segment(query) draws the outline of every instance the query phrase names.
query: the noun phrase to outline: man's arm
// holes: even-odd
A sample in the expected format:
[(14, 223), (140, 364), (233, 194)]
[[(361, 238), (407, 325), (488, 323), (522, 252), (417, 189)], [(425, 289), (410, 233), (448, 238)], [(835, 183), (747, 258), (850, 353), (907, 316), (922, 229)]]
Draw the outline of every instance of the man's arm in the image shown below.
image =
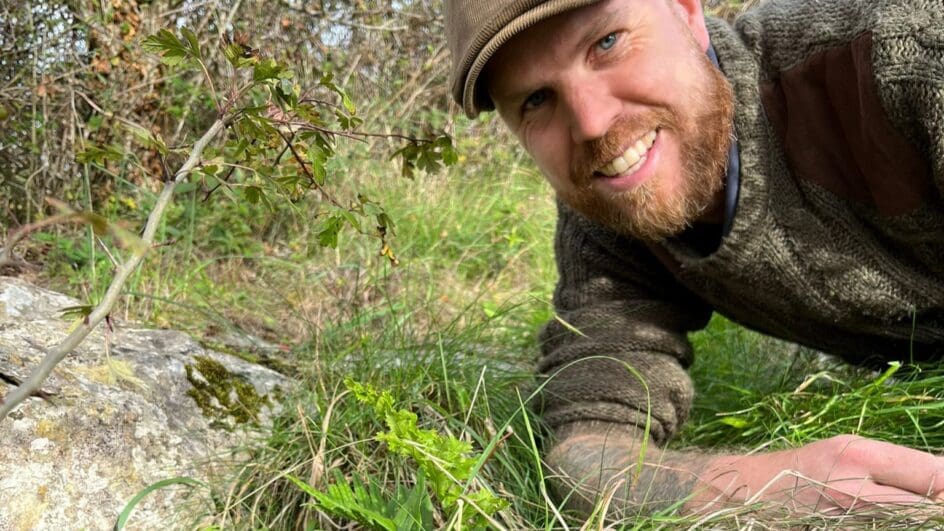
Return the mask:
[(706, 453), (662, 450), (650, 442), (643, 448), (644, 432), (634, 428), (590, 422), (571, 425), (559, 431), (560, 437), (547, 454), (546, 461), (559, 496), (570, 508), (589, 515), (599, 506), (605, 506), (609, 520), (649, 513), (677, 506), (685, 513), (708, 513), (727, 507), (760, 502), (780, 513), (812, 513), (835, 515), (869, 510), (881, 506), (925, 508), (931, 503), (937, 503), (944, 488), (944, 458), (912, 449), (850, 435), (838, 436), (795, 449), (751, 455), (715, 455)]
[(939, 195), (944, 196), (944, 0), (881, 0), (879, 22), (874, 30), (872, 56), (874, 75), (883, 104), (891, 120), (927, 161)]
[(790, 512), (823, 512), (866, 509), (877, 503), (916, 504), (937, 497), (944, 487), (944, 463), (941, 459), (915, 450), (851, 436), (836, 437), (792, 450), (752, 455), (723, 455), (662, 449), (665, 442), (685, 421), (693, 395), (685, 368), (692, 354), (685, 334), (706, 324), (711, 309), (680, 287), (645, 248), (601, 231), (561, 206), (556, 249), (561, 278), (554, 300), (561, 319), (552, 321), (542, 334), (543, 358), (539, 367), (548, 377), (542, 396), (544, 415), (556, 437), (545, 453), (553, 484), (566, 505), (588, 514), (601, 501), (625, 514), (644, 514), (678, 505), (686, 512), (699, 512), (748, 501), (778, 502)]
[[(618, 236), (560, 204), (555, 250), (560, 276), (554, 300), (558, 318), (548, 324), (541, 336), (543, 357), (538, 369), (547, 376), (542, 395), (543, 418), (554, 431), (556, 442), (545, 455), (552, 473), (551, 482), (569, 507), (589, 513), (599, 497), (615, 487), (619, 504), (636, 512), (649, 512), (680, 503), (692, 493), (700, 471), (707, 466), (710, 456), (664, 452), (658, 448), (685, 422), (694, 393), (686, 369), (692, 355), (686, 333), (705, 327), (712, 309), (681, 286), (644, 244)], [(640, 456), (646, 440), (645, 465), (640, 469), (635, 466)]]
[(649, 439), (644, 450), (642, 442), (646, 439), (643, 430), (630, 426), (591, 422), (567, 425), (557, 432), (558, 439), (545, 456), (552, 484), (556, 487), (557, 494), (567, 507), (583, 514), (591, 514), (595, 507), (609, 499), (608, 516), (611, 518), (634, 514), (648, 514), (681, 504), (691, 498), (699, 483), (699, 478), (710, 465), (713, 456), (706, 454), (663, 451)]
[(545, 422), (554, 429), (573, 422), (590, 420), (649, 427), (653, 439), (662, 444), (686, 419), (692, 402), (693, 388), (686, 370), (693, 353), (686, 333), (705, 327), (712, 309), (679, 284), (643, 243), (617, 235), (560, 204), (555, 250), (560, 277), (554, 297), (556, 318), (548, 323), (540, 336), (542, 355), (538, 370), (546, 377), (540, 403)]

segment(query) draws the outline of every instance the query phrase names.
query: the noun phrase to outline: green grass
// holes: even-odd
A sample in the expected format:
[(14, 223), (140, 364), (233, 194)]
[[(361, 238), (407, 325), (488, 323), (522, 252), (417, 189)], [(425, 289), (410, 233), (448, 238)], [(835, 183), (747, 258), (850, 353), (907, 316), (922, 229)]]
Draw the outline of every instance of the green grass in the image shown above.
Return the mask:
[[(555, 277), (551, 244), (555, 215), (548, 187), (517, 152), (495, 145), (512, 145), (507, 139), (486, 147), (459, 129), (464, 162), (444, 175), (420, 175), (413, 181), (398, 178), (385, 161), (368, 162), (365, 152), (348, 156), (341, 193), (362, 192), (384, 205), (397, 224), (392, 244), (403, 265), (395, 268), (377, 254), (376, 242), (347, 234), (338, 250), (319, 248), (306, 202), (278, 212), (224, 201), (204, 205), (199, 197), (182, 195), (164, 227), (164, 239), (175, 243), (159, 248), (130, 284), (119, 316), (185, 330), (212, 344), (228, 332), (247, 333), (286, 347), (283, 362), (301, 382), (272, 426), (240, 450), (213, 463), (219, 474), (187, 507), (199, 527), (229, 529), (314, 529), (347, 527), (354, 512), (325, 512), (290, 476), (320, 492), (347, 482), (363, 485), (352, 504), (406, 514), (421, 522), (458, 529), (456, 513), (416, 483), (431, 476), (412, 458), (391, 450), (374, 436), (390, 428), (387, 422), (355, 399), (343, 383), (347, 377), (390, 393), (396, 409), (416, 413), (418, 426), (471, 445), (472, 475), (458, 482), (464, 494), (486, 488), (508, 504), (490, 518), (504, 528), (580, 528), (587, 523), (565, 512), (548, 496), (540, 468), (540, 449), (547, 432), (527, 406), (536, 384), (531, 375), (539, 326), (553, 316), (549, 300)], [(944, 373), (934, 370), (896, 374), (889, 378), (823, 360), (815, 354), (756, 334), (716, 317), (706, 330), (692, 336), (698, 354), (691, 372), (697, 391), (692, 418), (672, 446), (747, 451), (762, 447), (787, 448), (842, 433), (854, 433), (936, 452), (944, 450)], [(41, 234), (33, 250), (47, 256), (46, 282), (94, 300), (107, 284), (110, 261), (86, 232)], [(772, 519), (746, 507), (709, 516), (704, 525), (725, 528), (752, 526), (756, 528), (879, 526), (873, 522), (818, 518)], [(109, 216), (139, 219), (152, 199), (147, 191), (123, 186), (107, 208)], [(699, 521), (667, 512), (628, 519), (616, 526), (629, 529), (688, 528)], [(460, 128), (480, 129), (487, 124), (460, 122)]]

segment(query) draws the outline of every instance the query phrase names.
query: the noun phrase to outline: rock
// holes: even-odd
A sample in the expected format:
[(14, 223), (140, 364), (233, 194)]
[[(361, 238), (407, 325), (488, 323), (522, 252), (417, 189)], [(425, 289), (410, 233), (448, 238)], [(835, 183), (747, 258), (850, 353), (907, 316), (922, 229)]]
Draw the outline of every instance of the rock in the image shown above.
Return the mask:
[[(156, 481), (181, 476), (202, 480), (208, 478), (210, 459), (244, 443), (253, 425), (265, 425), (277, 411), (279, 398), (292, 387), (291, 380), (272, 370), (204, 348), (181, 332), (138, 328), (125, 323), (113, 322), (113, 331), (100, 326), (58, 366), (42, 389), (50, 398), (29, 398), (0, 423), (0, 529), (111, 529), (130, 498)], [(7, 394), (11, 381), (24, 380), (49, 347), (56, 345), (68, 332), (72, 320), (62, 318), (62, 309), (79, 305), (77, 301), (14, 278), (0, 277), (0, 393)], [(176, 487), (152, 492), (139, 503), (128, 523), (129, 529), (165, 529), (172, 526), (188, 493)]]

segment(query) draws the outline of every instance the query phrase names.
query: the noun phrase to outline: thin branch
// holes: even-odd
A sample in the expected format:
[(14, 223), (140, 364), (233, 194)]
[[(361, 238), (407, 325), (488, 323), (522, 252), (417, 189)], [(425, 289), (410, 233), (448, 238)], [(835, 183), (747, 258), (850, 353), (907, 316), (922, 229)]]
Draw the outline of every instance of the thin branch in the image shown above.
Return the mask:
[(285, 125), (290, 127), (294, 130), (301, 130), (314, 131), (330, 135), (343, 137), (363, 142), (368, 138), (398, 139), (408, 141), (415, 144), (426, 144), (434, 142), (434, 140), (414, 137), (396, 133), (373, 133), (358, 131), (344, 131), (336, 130), (314, 125), (308, 122), (300, 122), (284, 120), (279, 120), (271, 119), (272, 123), (279, 125)]
[(224, 110), (217, 92), (213, 83), (212, 78), (205, 64), (202, 60), (198, 59), (197, 62), (201, 68), (205, 78), (206, 79), (218, 112), (218, 116), (222, 117), (224, 113)]
[[(14, 376), (6, 374), (0, 373), (0, 380), (8, 384), (13, 385), (19, 385), (23, 382)], [(45, 400), (50, 400), (54, 397), (56, 393), (43, 391), (44, 390), (35, 390), (31, 396), (39, 397)]]
[(319, 184), (303, 160), (295, 149), (289, 138), (281, 131), (277, 130), (278, 134), (280, 135), (291, 152), (296, 161), (301, 167), (313, 186), (320, 192), (323, 198), (339, 209), (344, 209), (344, 207)]
[(85, 93), (81, 91), (74, 91), (84, 100), (98, 113), (107, 118), (114, 119), (127, 125), (144, 129), (150, 132), (150, 128), (146, 127), (120, 115), (110, 111), (107, 111), (103, 109)]
[[(219, 182), (212, 188), (206, 191), (202, 201), (204, 202), (208, 201), (211, 195), (222, 186), (228, 185), (229, 180), (237, 168), (247, 169), (243, 167), (232, 163), (228, 172), (222, 179), (218, 179)], [(286, 145), (282, 150), (275, 158), (275, 165), (278, 165), (284, 155), (289, 149), (290, 145)], [(250, 144), (251, 147), (256, 144), (257, 140), (253, 139)]]
[(74, 217), (74, 214), (60, 214), (29, 224), (20, 227), (9, 235), (6, 243), (0, 252), (0, 267), (13, 265), (17, 266), (21, 266), (26, 263), (13, 255), (13, 248), (29, 234), (45, 227), (69, 220)]
[(78, 346), (99, 323), (107, 317), (120, 297), (124, 284), (143, 259), (151, 247), (165, 210), (172, 200), (175, 186), (186, 180), (191, 170), (198, 165), (205, 147), (226, 127), (227, 120), (218, 119), (194, 145), (189, 157), (176, 173), (173, 180), (166, 183), (147, 220), (142, 237), (142, 245), (133, 246), (131, 256), (118, 268), (105, 296), (84, 321), (58, 345), (47, 353), (38, 366), (33, 370), (28, 379), (8, 393), (0, 404), (0, 420), (27, 398), (35, 394), (52, 371), (68, 354)]

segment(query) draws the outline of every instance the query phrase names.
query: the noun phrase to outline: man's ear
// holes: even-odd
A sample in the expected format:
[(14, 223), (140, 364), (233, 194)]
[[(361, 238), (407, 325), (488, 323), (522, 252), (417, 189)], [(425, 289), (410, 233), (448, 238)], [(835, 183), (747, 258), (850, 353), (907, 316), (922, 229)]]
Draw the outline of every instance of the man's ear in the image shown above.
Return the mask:
[(703, 51), (707, 51), (710, 41), (705, 21), (701, 0), (670, 0), (678, 16), (687, 24), (691, 31), (694, 38)]

